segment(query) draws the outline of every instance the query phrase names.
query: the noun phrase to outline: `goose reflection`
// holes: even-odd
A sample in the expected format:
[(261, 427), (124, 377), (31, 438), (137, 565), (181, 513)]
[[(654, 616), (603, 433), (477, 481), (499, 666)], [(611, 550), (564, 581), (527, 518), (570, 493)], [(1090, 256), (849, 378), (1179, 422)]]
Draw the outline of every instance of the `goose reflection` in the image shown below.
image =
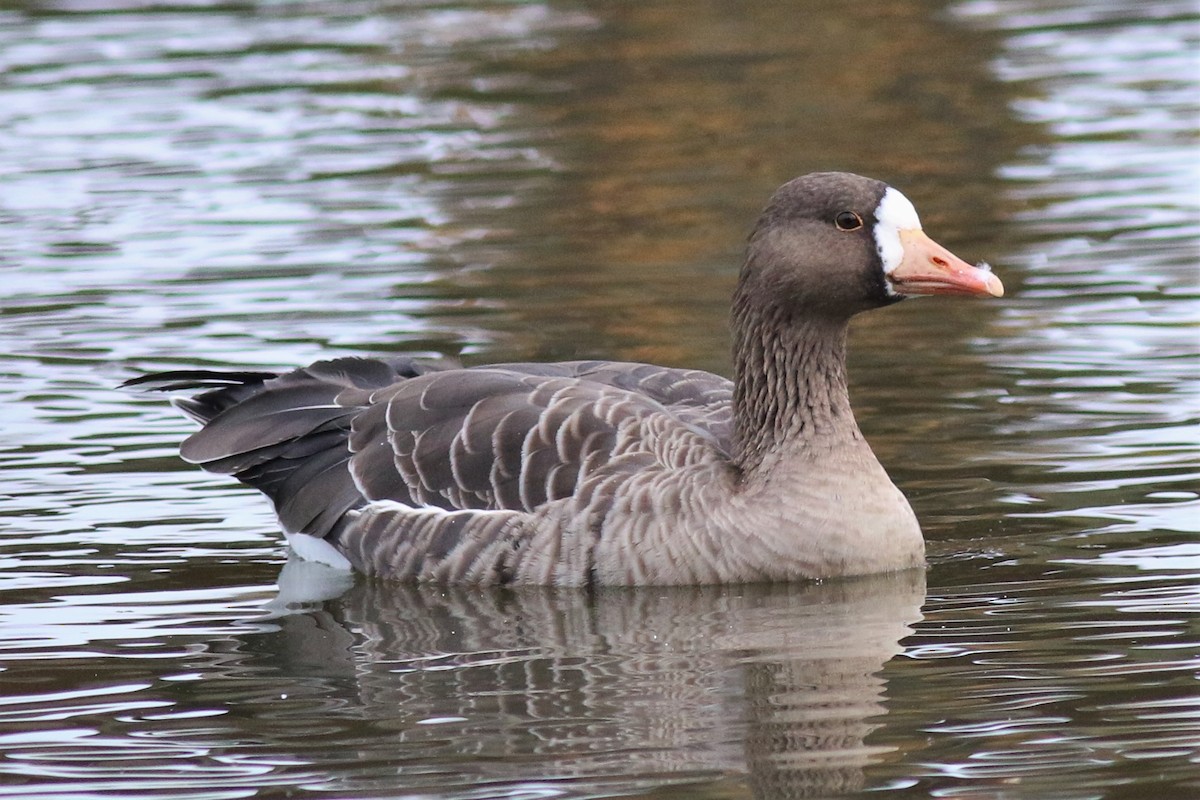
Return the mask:
[(289, 670), (353, 680), (357, 712), (395, 732), (394, 752), (409, 766), (428, 758), (417, 785), (429, 786), (430, 771), (451, 764), (457, 776), (515, 785), (548, 780), (614, 788), (719, 780), (745, 785), (750, 796), (768, 798), (805, 797), (863, 786), (865, 768), (889, 751), (866, 741), (885, 715), (883, 665), (902, 650), (900, 642), (920, 616), (925, 589), (922, 571), (823, 584), (582, 591), (543, 589), (489, 591), (362, 582), (320, 611), (281, 617)]

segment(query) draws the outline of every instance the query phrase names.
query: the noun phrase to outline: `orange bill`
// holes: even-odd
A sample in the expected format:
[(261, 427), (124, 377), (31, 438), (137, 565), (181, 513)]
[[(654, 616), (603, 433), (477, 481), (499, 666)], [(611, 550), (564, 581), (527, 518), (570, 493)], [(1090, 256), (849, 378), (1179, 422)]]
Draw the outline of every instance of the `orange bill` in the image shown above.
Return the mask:
[(1001, 297), (1004, 293), (1003, 283), (988, 269), (971, 265), (959, 258), (917, 228), (898, 231), (903, 250), (902, 262), (886, 276), (893, 291), (901, 295), (948, 295)]

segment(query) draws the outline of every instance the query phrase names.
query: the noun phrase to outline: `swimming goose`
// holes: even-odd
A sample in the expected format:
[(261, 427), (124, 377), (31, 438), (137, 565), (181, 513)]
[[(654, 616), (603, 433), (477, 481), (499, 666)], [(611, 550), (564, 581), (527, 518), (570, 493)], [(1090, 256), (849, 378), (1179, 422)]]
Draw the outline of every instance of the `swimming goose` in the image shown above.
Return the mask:
[(304, 558), (387, 578), (430, 582), (575, 586), (681, 584), (813, 579), (900, 570), (924, 564), (924, 540), (912, 509), (878, 462), (854, 421), (847, 390), (844, 345), (851, 316), (916, 295), (1002, 296), (1002, 284), (986, 266), (971, 266), (925, 236), (913, 206), (900, 192), (879, 181), (842, 173), (817, 173), (791, 180), (776, 191), (754, 228), (732, 302), (733, 380), (695, 370), (606, 361), (443, 368), (411, 359), (336, 358), (286, 373), (179, 371), (150, 375), (127, 382), (165, 391), (203, 388), (202, 394), (173, 402), (204, 427), (182, 443), (181, 457), (214, 472), (229, 474), (270, 496), (293, 549)]

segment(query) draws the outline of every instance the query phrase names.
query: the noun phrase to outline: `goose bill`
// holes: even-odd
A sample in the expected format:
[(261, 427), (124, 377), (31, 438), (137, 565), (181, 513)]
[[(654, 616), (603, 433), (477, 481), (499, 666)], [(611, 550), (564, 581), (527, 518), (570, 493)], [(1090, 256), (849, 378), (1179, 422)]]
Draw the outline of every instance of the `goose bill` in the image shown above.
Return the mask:
[(900, 295), (945, 295), (1002, 297), (1004, 290), (1001, 281), (987, 269), (971, 265), (959, 258), (918, 229), (899, 230), (903, 253), (901, 263), (886, 276), (893, 291)]

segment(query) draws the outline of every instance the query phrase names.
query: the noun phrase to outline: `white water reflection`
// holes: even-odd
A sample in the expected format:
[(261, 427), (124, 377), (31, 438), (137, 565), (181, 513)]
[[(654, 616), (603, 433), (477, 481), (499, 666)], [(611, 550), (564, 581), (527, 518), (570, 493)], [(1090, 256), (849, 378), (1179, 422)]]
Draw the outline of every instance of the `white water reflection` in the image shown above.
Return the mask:
[[(553, 166), (528, 142), (514, 143), (506, 122), (516, 107), (478, 92), (439, 98), (479, 79), (471, 69), (498, 54), (546, 48), (556, 34), (591, 27), (589, 16), (535, 4), (463, 9), (397, 4), (395, 15), (378, 14), (375, 5), (340, 4), (319, 22), (283, 8), (191, 10), (91, 14), (85, 2), (74, 15), (68, 2), (54, 16), (22, 18), (4, 34), (0, 73), (5, 75), (0, 162), (6, 186), (0, 201), (0, 259), (48, 278), (12, 285), (4, 303), (10, 314), (25, 306), (38, 316), (44, 341), (24, 339), (25, 329), (0, 334), (15, 352), (120, 359), (237, 362), (274, 365), (313, 360), (331, 345), (354, 347), (360, 334), (346, 330), (345, 317), (357, 316), (361, 330), (374, 338), (395, 330), (398, 340), (420, 341), (425, 318), (411, 313), (429, 304), (395, 297), (397, 284), (420, 284), (429, 278), (422, 249), (434, 237), (439, 250), (477, 232), (453, 229), (430, 189), (441, 175), (540, 174)], [(444, 337), (472, 343), (487, 339), (487, 332), (456, 326)], [(322, 345), (294, 343), (296, 316), (306, 319), (305, 333)], [(90, 295), (92, 302), (58, 306), (70, 296)]]
[(1004, 49), (993, 64), (998, 76), (1015, 84), (1023, 97), (1012, 105), (1024, 117), (1051, 130), (1053, 137), (1001, 171), (1022, 206), (1015, 219), (1029, 242), (1015, 254), (1026, 270), (1020, 286), (986, 343), (1000, 368), (1015, 376), (1000, 401), (1013, 407), (999, 429), (1015, 442), (981, 458), (1042, 467), (1047, 477), (1036, 490), (1037, 499), (1050, 505), (1044, 517), (1120, 518), (1137, 528), (1194, 533), (1192, 495), (1172, 503), (1156, 491), (1193, 488), (1200, 479), (1200, 342), (1193, 330), (1200, 313), (1200, 174), (1197, 79), (1200, 74), (1200, 29), (1193, 4), (1185, 2), (1079, 4), (1059, 1), (997, 4), (985, 1), (960, 4), (956, 12), (972, 24), (1005, 30)]

